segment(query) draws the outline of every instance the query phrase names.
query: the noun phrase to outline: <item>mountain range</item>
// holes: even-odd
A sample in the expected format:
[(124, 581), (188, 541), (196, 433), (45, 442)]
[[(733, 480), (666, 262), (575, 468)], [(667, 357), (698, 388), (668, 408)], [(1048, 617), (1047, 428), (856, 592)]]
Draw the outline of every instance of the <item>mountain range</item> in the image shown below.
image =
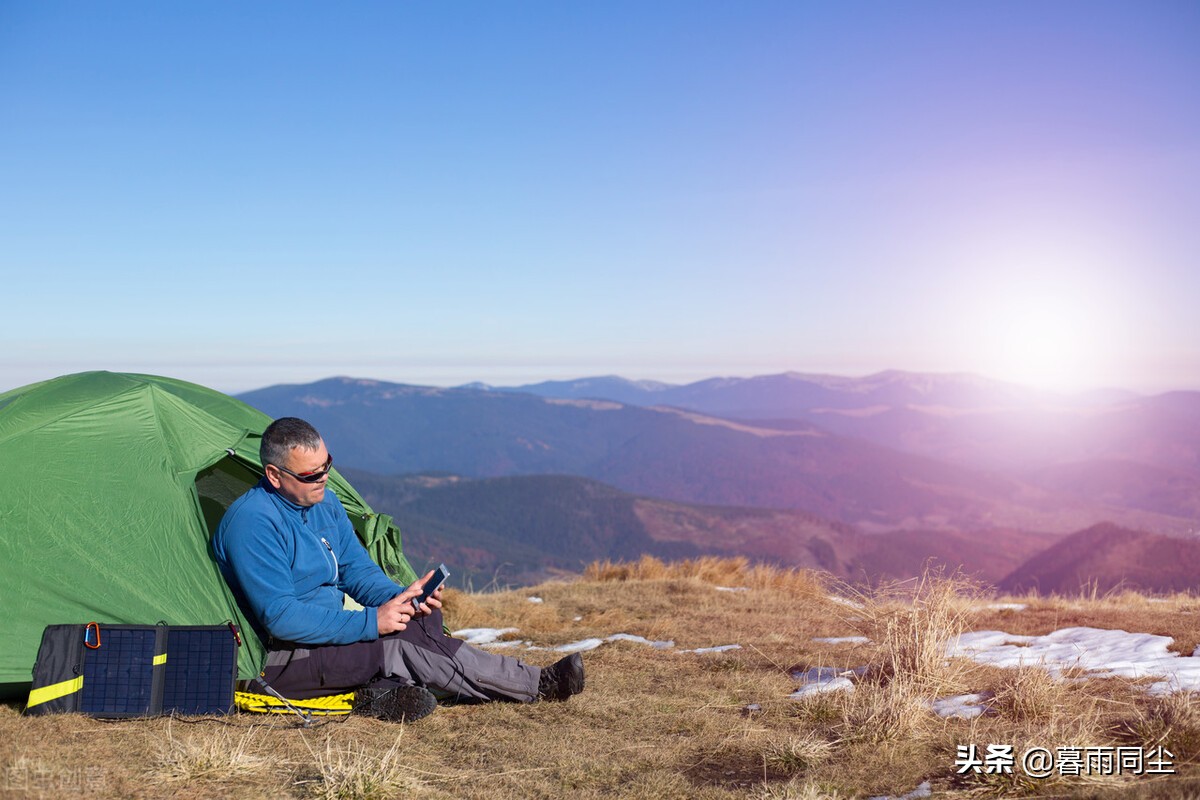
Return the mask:
[[(240, 397), (272, 416), (295, 415), (311, 420), (322, 432), (338, 464), (361, 472), (365, 481), (426, 474), (403, 490), (382, 488), (380, 509), (395, 514), (399, 507), (423, 530), (459, 531), (455, 541), (488, 553), (510, 547), (523, 569), (578, 569), (578, 555), (626, 558), (646, 551), (669, 557), (711, 551), (717, 541), (739, 542), (742, 554), (807, 566), (817, 541), (831, 541), (835, 574), (884, 574), (878, 552), (965, 553), (981, 541), (1006, 552), (986, 576), (999, 582), (1026, 557), (1068, 535), (1108, 521), (1124, 531), (1190, 537), (1200, 495), (1200, 393), (1180, 392), (1149, 397), (1118, 391), (1059, 396), (966, 375), (927, 375), (892, 371), (861, 379), (791, 374), (742, 379), (715, 379), (682, 386), (601, 378), (502, 389), (475, 384), (452, 389), (336, 377), (311, 384), (267, 387)], [(532, 499), (561, 511), (560, 532), (582, 523), (568, 509), (601, 501), (625, 509), (589, 542), (575, 541), (569, 553), (557, 554), (547, 541), (522, 538), (517, 521), (504, 530), (490, 523)], [(486, 480), (554, 475), (587, 479), (586, 490), (577, 484)], [(734, 508), (744, 523), (717, 523), (712, 507)], [(723, 535), (704, 542), (705, 524)], [(703, 508), (704, 525), (695, 524), (695, 508)], [(857, 540), (887, 534), (868, 547)], [(430, 484), (429, 472), (447, 477)], [(401, 506), (398, 493), (413, 492)]]
[(873, 536), (801, 511), (686, 504), (629, 494), (589, 479), (566, 476), (522, 476), (473, 480), (446, 474), (383, 476), (348, 469), (345, 474), (373, 507), (387, 509), (405, 533), (404, 549), (418, 571), (443, 561), (456, 564), (459, 581), (476, 589), (494, 584), (532, 584), (563, 573), (578, 573), (590, 562), (600, 560), (635, 560), (643, 554), (670, 560), (708, 555), (743, 556), (765, 563), (822, 570), (850, 583), (873, 583), (917, 575), (928, 565), (960, 570), (988, 584), (999, 584), (1059, 537), (1008, 530), (987, 532), (905, 531)]

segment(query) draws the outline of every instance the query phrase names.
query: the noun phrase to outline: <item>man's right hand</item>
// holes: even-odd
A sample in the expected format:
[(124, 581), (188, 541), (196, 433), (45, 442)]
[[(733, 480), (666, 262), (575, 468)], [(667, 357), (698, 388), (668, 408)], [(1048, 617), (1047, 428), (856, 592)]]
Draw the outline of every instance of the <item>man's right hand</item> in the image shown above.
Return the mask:
[(380, 636), (406, 629), (407, 624), (414, 614), (412, 600), (420, 596), (423, 584), (433, 576), (432, 569), (428, 574), (382, 605), (377, 608), (377, 628)]
[(398, 595), (377, 608), (377, 622), (378, 632), (380, 636), (390, 633), (405, 630), (407, 622), (411, 619), (413, 608), (408, 599), (403, 599)]

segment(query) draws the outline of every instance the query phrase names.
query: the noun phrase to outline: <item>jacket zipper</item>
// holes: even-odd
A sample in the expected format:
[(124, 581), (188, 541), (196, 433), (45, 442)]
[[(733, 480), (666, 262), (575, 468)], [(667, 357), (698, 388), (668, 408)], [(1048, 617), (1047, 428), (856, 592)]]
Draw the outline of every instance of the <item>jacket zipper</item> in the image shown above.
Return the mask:
[(334, 585), (338, 585), (339, 573), (339, 566), (332, 547), (325, 537), (321, 537), (321, 541), (329, 551), (334, 567)]

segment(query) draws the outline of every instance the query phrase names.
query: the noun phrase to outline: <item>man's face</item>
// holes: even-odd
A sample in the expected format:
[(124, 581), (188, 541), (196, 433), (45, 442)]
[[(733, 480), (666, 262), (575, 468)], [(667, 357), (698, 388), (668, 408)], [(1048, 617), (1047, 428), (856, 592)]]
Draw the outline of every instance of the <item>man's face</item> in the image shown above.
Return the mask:
[(303, 482), (285, 470), (303, 476), (307, 473), (316, 473), (326, 469), (329, 461), (329, 454), (323, 441), (317, 449), (292, 448), (282, 471), (275, 465), (266, 465), (265, 472), (270, 483), (284, 498), (302, 507), (314, 506), (323, 499), (328, 478), (328, 473), (323, 474), (316, 482)]

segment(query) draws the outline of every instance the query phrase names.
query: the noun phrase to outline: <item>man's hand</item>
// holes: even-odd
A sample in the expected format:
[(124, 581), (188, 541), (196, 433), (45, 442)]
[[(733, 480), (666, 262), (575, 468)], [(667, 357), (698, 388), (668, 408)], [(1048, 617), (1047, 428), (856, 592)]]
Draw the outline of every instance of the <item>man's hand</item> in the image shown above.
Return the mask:
[(401, 593), (377, 608), (377, 628), (380, 636), (391, 633), (405, 630), (407, 623), (413, 615), (413, 607), (411, 603), (411, 598), (406, 598)]
[(442, 587), (439, 586), (437, 590), (428, 598), (425, 603), (421, 604), (418, 616), (422, 616), (430, 614), (433, 609), (440, 609), (442, 606), (441, 598), (442, 594)]
[(418, 606), (413, 605), (413, 601), (420, 597), (424, 584), (431, 579), (436, 571), (432, 570), (423, 577), (409, 586), (401, 596), (410, 596), (410, 606), (413, 610), (412, 616), (428, 616), (433, 609), (442, 607), (441, 597), (442, 587), (438, 587), (431, 596)]
[(424, 583), (433, 577), (434, 571), (432, 571), (413, 583), (402, 592), (377, 608), (377, 624), (379, 635), (404, 630), (408, 622), (415, 616), (424, 616), (431, 613), (431, 608), (441, 608), (441, 587), (417, 609), (412, 602), (421, 595)]

